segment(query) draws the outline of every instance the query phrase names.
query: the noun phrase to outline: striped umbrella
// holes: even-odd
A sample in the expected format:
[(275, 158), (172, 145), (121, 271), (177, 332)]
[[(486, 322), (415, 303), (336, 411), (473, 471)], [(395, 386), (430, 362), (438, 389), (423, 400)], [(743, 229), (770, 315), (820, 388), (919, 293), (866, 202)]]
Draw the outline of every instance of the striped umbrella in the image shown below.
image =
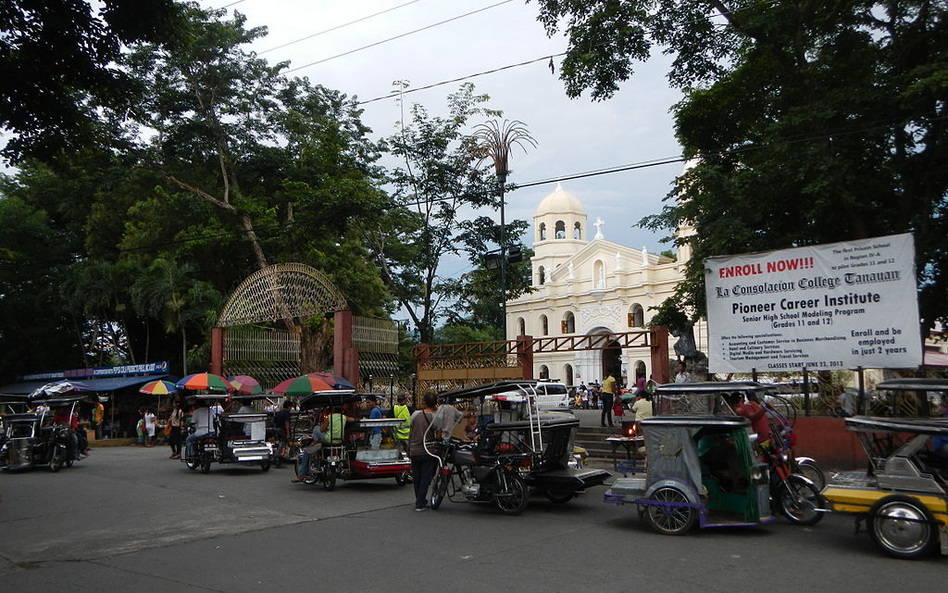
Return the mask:
[(155, 395), (169, 395), (177, 393), (178, 389), (174, 382), (162, 380), (157, 380), (144, 384), (139, 390), (140, 393)]
[(254, 395), (262, 393), (263, 391), (262, 387), (257, 380), (252, 377), (245, 375), (238, 375), (227, 378), (236, 393), (247, 395)]
[(206, 391), (220, 393), (227, 393), (233, 390), (232, 386), (225, 378), (215, 374), (206, 372), (189, 375), (183, 378), (176, 383), (177, 389), (185, 389), (193, 391)]
[(282, 382), (273, 389), (273, 393), (288, 396), (304, 396), (309, 395), (315, 392), (333, 390), (333, 385), (328, 383), (317, 377), (309, 375), (305, 375)]

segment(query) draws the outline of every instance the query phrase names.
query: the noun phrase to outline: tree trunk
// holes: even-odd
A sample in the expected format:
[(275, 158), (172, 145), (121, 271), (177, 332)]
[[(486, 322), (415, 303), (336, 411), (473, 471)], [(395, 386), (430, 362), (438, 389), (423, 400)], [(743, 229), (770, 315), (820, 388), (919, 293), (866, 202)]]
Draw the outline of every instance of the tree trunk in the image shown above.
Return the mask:
[(332, 339), (332, 328), (328, 317), (324, 317), (318, 328), (313, 328), (306, 324), (300, 325), (300, 361), (302, 373), (321, 372), (326, 370), (330, 364), (330, 356), (327, 348)]

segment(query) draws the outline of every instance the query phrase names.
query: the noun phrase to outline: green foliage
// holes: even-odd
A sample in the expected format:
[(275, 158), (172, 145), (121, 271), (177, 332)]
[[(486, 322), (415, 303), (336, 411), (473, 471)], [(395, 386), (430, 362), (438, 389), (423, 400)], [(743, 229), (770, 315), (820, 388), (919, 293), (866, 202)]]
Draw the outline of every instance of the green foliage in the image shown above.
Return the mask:
[(542, 22), (553, 32), (565, 18), (571, 46), (561, 74), (572, 97), (590, 87), (594, 98), (610, 97), (632, 73), (632, 63), (645, 58), (653, 45), (675, 56), (668, 79), (687, 93), (675, 109), (677, 134), (687, 157), (698, 159), (696, 166), (682, 175), (662, 212), (641, 221), (648, 228), (670, 230), (692, 223), (697, 234), (678, 239), (691, 244), (694, 252), (674, 303), (699, 317), (704, 313), (703, 261), (706, 257), (832, 242), (905, 232), (915, 234), (923, 328), (948, 319), (948, 254), (943, 237), (948, 236), (948, 115), (948, 38), (945, 3), (917, 0), (896, 3), (865, 0), (852, 2), (738, 1), (725, 3), (676, 0), (576, 0), (539, 0)]
[(20, 161), (29, 156), (48, 157), (62, 150), (76, 150), (96, 140), (102, 140), (97, 110), (126, 111), (136, 104), (138, 87), (126, 72), (114, 65), (120, 57), (123, 46), (141, 41), (172, 43), (181, 27), (180, 7), (171, 0), (109, 0), (98, 4), (84, 0), (8, 0), (0, 11), (0, 77), (4, 82), (0, 97), (0, 125), (15, 133), (0, 153), (7, 159)]
[(391, 292), (412, 318), (421, 340), (430, 342), (448, 296), (457, 292), (459, 280), (440, 276), (439, 270), (444, 257), (458, 254), (457, 235), (460, 229), (459, 212), (461, 208), (497, 207), (491, 179), (478, 166), (477, 140), (467, 132), (468, 121), (475, 116), (492, 116), (498, 113), (480, 106), (489, 99), (484, 95), (474, 95), (472, 84), (464, 84), (458, 92), (448, 97), (448, 117), (432, 116), (423, 106), (416, 104), (411, 108), (412, 120), (403, 131), (387, 140), (393, 154), (404, 161), (404, 166), (389, 173), (393, 188), (393, 219), (404, 223), (404, 228), (396, 229), (390, 224), (373, 228), (366, 226), (376, 260), (382, 269), (383, 279)]

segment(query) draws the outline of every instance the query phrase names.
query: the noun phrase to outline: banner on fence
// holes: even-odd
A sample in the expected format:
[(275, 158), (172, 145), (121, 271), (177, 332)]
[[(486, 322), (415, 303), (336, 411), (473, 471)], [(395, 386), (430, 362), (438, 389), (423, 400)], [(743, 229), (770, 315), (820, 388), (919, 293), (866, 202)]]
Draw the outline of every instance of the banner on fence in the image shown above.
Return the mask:
[(714, 373), (795, 371), (804, 368), (815, 370), (838, 370), (858, 368), (913, 368), (922, 363), (913, 237), (910, 233), (891, 236), (727, 257), (711, 258), (705, 261), (709, 342), (709, 370)]

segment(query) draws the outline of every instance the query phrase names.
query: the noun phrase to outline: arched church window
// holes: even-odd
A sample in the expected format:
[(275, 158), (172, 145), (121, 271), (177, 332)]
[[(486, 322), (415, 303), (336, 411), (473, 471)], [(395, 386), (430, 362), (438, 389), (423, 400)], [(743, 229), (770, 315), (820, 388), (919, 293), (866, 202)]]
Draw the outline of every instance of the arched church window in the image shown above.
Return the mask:
[(546, 279), (544, 266), (539, 266), (538, 270), (537, 285), (544, 285)]
[(566, 334), (570, 334), (575, 333), (575, 319), (574, 315), (570, 310), (565, 314), (561, 324), (561, 333)]
[(573, 366), (567, 363), (564, 367), (564, 381), (566, 386), (571, 387), (573, 384), (574, 380), (573, 371)]
[(548, 320), (547, 315), (541, 315), (540, 318), (541, 328), (541, 332), (543, 336), (549, 335)]
[(628, 314), (628, 327), (645, 327), (644, 316), (644, 308), (639, 304), (633, 304)]
[(594, 264), (594, 287), (598, 289), (603, 289), (606, 287), (605, 274), (605, 265), (601, 260), (597, 260)]
[(582, 232), (581, 223), (577, 221), (574, 223), (573, 234), (573, 239), (578, 240), (582, 240)]
[(545, 365), (541, 365), (539, 369), (539, 379), (548, 379), (549, 377), (549, 370), (547, 366)]
[(560, 220), (555, 223), (555, 239), (566, 239), (566, 229), (565, 222)]
[(519, 332), (518, 335), (526, 335), (525, 322), (524, 318), (518, 318), (518, 328)]
[(539, 240), (541, 241), (546, 240), (546, 224), (544, 223), (540, 223), (538, 231), (539, 235)]

